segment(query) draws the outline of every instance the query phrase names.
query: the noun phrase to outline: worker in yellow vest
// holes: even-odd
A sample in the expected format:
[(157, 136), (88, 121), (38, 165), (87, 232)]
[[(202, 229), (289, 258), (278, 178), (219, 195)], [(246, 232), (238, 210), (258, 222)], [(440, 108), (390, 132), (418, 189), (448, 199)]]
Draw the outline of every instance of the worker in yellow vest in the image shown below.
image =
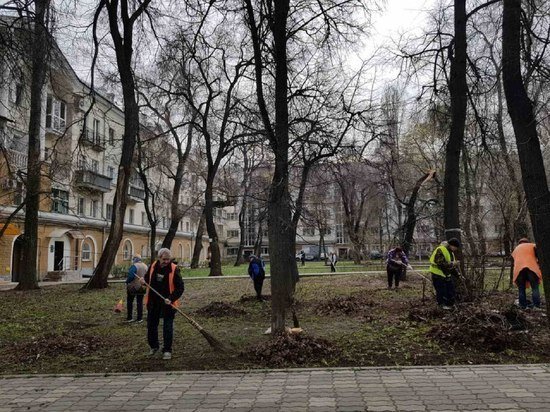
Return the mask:
[(452, 276), (458, 272), (459, 261), (456, 260), (455, 253), (461, 247), (460, 240), (453, 238), (448, 241), (443, 242), (434, 250), (430, 258), (430, 266), (429, 270), (432, 275), (432, 280), (436, 293), (437, 304), (444, 309), (450, 309), (455, 301), (455, 289)]
[[(184, 285), (178, 266), (171, 262), (171, 251), (167, 248), (161, 248), (158, 252), (158, 259), (151, 264), (145, 276), (145, 282), (162, 295), (164, 299), (161, 298), (148, 287), (146, 293), (144, 301), (146, 305), (148, 313), (147, 317), (148, 343), (151, 349), (149, 355), (153, 356), (160, 352), (164, 360), (169, 360), (172, 356), (173, 328), (174, 319), (176, 311), (175, 307), (179, 307), (179, 300), (184, 291)], [(158, 336), (158, 327), (160, 322), (160, 318), (163, 318), (163, 347), (161, 353), (159, 350), (160, 346)]]
[[(540, 298), (539, 285), (542, 279), (542, 276), (536, 253), (536, 245), (532, 243), (526, 238), (521, 238), (517, 247), (512, 251), (513, 266), (513, 282), (518, 286), (519, 294), (519, 306), (523, 309), (530, 307), (540, 308), (541, 303)], [(528, 305), (526, 294), (526, 290), (530, 285), (532, 292), (532, 303)]]

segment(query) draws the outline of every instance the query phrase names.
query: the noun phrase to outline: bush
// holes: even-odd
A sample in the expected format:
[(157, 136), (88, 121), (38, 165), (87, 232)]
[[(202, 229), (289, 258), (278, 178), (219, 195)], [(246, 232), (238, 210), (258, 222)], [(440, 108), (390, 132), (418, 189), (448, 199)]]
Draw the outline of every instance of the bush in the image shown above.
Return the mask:
[(116, 279), (126, 278), (129, 270), (130, 266), (129, 264), (122, 264), (120, 265), (114, 265), (111, 270), (111, 276)]

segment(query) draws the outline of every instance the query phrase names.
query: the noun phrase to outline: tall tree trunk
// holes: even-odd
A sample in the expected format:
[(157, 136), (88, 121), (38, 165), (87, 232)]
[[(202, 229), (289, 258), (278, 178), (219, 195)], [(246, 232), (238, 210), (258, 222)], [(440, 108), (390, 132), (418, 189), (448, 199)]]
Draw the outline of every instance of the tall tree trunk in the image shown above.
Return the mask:
[(258, 230), (255, 243), (254, 246), (254, 254), (259, 257), (261, 257), (261, 254), (263, 242), (264, 233), (263, 235), (263, 217), (258, 223)]
[(206, 183), (205, 198), (205, 220), (207, 232), (209, 237), (210, 253), (210, 269), (209, 276), (222, 276), (221, 253), (220, 254), (219, 240), (214, 218), (214, 209), (215, 211), (213, 195), (213, 176), (215, 175), (215, 171), (209, 170)]
[(417, 221), (416, 207), (416, 203), (421, 186), (435, 175), (435, 171), (429, 171), (419, 179), (417, 181), (406, 204), (406, 211), (407, 215), (404, 224), (404, 233), (402, 245), (404, 251), (407, 256), (410, 252), (414, 236), (414, 233)]
[(444, 223), (446, 238), (461, 238), (459, 210), (460, 166), (460, 159), (461, 149), (463, 145), (467, 103), (466, 61), (467, 57), (466, 32), (466, 0), (454, 0), (454, 32), (453, 47), (451, 51), (451, 69), (449, 85), (451, 100), (451, 122), (449, 139), (446, 148), (444, 188)]
[(24, 228), (22, 254), (23, 269), (16, 289), (23, 290), (38, 289), (37, 259), (38, 255), (38, 220), (41, 170), (40, 151), (40, 138), (42, 114), (42, 93), (48, 68), (49, 40), (46, 17), (50, 4), (50, 0), (35, 0), (35, 12), (31, 25), (32, 54), (30, 116), (29, 120), (28, 139), (27, 166)]
[(245, 220), (247, 212), (247, 198), (246, 193), (242, 195), (243, 197), (241, 205), (241, 209), (239, 213), (239, 243), (237, 253), (236, 261), (234, 266), (238, 266), (244, 263), (244, 259), (243, 254), (245, 239), (245, 232), (246, 228), (245, 224)]
[(205, 213), (204, 208), (199, 220), (195, 237), (195, 242), (193, 254), (190, 267), (193, 269), (198, 268), (200, 259), (200, 255), (203, 247), (202, 242), (202, 238), (204, 233), (205, 225)]
[(287, 21), (289, 10), (289, 0), (281, 0), (274, 3), (274, 12), (272, 29), (273, 33), (275, 74), (275, 126), (273, 147), (275, 156), (275, 168), (269, 196), (268, 209), (268, 230), (271, 266), (272, 314), (271, 318), (272, 332), (276, 334), (284, 333), (286, 313), (292, 303), (295, 285), (298, 280), (298, 272), (295, 257), (295, 241), (296, 231), (292, 224), (292, 215), (289, 188), (289, 168), (288, 151), (289, 147), (288, 102), (287, 34)]
[(520, 162), (523, 185), (533, 228), (534, 237), (539, 251), (538, 255), (542, 271), (547, 310), (550, 315), (550, 218), (550, 196), (536, 124), (532, 103), (527, 94), (521, 71), (521, 0), (503, 0), (503, 7), (502, 39), (503, 79), (504, 88), (508, 109), (513, 125)]

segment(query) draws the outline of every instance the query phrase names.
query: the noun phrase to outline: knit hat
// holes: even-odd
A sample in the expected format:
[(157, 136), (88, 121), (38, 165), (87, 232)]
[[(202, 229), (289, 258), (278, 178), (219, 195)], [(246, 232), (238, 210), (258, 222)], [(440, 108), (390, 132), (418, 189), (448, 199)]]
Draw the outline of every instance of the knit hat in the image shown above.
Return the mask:
[(528, 238), (521, 238), (518, 243), (520, 244), (524, 243), (528, 243), (530, 242)]
[(140, 255), (134, 255), (133, 260), (132, 258), (133, 263), (141, 262), (142, 259)]

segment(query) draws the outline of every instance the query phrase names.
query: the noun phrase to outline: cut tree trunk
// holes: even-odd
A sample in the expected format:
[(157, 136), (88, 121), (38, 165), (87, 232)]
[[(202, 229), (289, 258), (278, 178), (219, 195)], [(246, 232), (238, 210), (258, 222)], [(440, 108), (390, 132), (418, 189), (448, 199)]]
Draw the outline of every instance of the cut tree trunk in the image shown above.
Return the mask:
[(193, 254), (191, 263), (190, 267), (193, 269), (199, 267), (200, 257), (203, 245), (202, 244), (202, 238), (204, 233), (205, 227), (205, 213), (203, 209), (199, 220), (195, 237), (195, 242)]

